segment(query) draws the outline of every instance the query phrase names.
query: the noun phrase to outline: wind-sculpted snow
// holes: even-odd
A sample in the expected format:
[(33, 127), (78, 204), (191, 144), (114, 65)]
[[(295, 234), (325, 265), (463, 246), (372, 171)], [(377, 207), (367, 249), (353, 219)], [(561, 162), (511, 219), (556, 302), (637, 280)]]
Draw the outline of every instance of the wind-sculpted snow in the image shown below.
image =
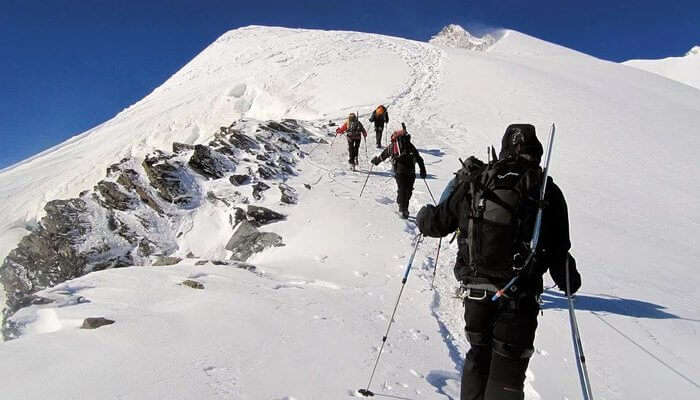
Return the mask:
[[(45, 207), (46, 214), (35, 229), (6, 257), (0, 272), (0, 278), (7, 294), (6, 319), (23, 306), (36, 303), (33, 293), (93, 271), (135, 265), (149, 265), (179, 250), (189, 252), (182, 248), (183, 226), (192, 214), (205, 203), (212, 203), (223, 214), (229, 213), (230, 234), (234, 234), (234, 227), (247, 222), (232, 218), (240, 204), (249, 204), (248, 218), (259, 226), (281, 219), (282, 215), (262, 207), (256, 207), (248, 203), (263, 199), (263, 195), (255, 191), (256, 185), (279, 185), (279, 202), (288, 204), (294, 188), (281, 182), (296, 174), (295, 165), (304, 156), (298, 145), (318, 140), (294, 120), (280, 122), (237, 122), (228, 127), (222, 127), (210, 143), (189, 148), (174, 143), (174, 152), (158, 150), (147, 155), (140, 165), (134, 158), (126, 158), (108, 168), (106, 178), (97, 183), (93, 189), (83, 191), (78, 198), (51, 201)], [(246, 235), (247, 241), (230, 248), (236, 260), (244, 261), (253, 254), (273, 245), (282, 245), (282, 237), (271, 232), (257, 233), (257, 228), (252, 228), (257, 235)], [(229, 177), (238, 166), (247, 171), (247, 184), (236, 186), (234, 191)], [(17, 337), (22, 327), (9, 320), (4, 329), (5, 338)]]

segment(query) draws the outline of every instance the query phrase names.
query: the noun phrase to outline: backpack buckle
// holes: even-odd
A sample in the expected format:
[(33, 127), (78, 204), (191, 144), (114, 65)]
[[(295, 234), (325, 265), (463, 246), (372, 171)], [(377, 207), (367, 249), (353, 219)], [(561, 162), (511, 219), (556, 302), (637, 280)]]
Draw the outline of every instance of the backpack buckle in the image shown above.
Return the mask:
[(479, 289), (467, 288), (466, 291), (466, 298), (471, 300), (480, 301), (486, 299), (487, 295), (487, 291), (484, 289)]

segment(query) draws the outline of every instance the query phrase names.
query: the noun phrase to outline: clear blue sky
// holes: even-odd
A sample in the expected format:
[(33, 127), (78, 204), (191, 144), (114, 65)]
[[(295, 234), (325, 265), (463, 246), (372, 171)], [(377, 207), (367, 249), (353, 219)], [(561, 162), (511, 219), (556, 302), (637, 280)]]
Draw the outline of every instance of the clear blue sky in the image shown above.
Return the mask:
[(425, 41), (447, 23), (457, 23), (470, 30), (501, 27), (513, 29), (605, 59), (619, 61), (634, 58), (658, 58), (683, 54), (694, 45), (700, 44), (700, 0), (634, 1), (501, 0), (491, 1), (426, 1), (422, 0), (386, 1), (306, 1), (302, 0), (270, 1), (198, 0), (182, 1), (0, 0), (0, 169), (19, 161), (107, 120), (154, 89), (226, 30), (253, 24), (375, 32)]

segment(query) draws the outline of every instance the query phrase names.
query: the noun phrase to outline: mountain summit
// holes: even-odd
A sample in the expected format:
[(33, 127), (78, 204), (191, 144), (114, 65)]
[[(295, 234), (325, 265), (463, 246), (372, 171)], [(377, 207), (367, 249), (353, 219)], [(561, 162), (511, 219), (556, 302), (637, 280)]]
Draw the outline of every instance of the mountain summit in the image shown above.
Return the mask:
[(459, 25), (451, 24), (446, 26), (437, 34), (430, 39), (429, 43), (446, 47), (461, 48), (477, 51), (485, 51), (494, 44), (497, 40), (494, 36), (487, 34), (480, 38), (471, 34)]

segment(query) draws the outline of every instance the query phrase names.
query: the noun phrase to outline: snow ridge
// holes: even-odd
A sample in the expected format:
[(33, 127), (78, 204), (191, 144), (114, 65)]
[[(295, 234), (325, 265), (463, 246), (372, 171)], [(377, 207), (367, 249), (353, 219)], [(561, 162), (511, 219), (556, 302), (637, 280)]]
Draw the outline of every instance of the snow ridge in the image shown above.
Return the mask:
[(487, 34), (482, 37), (475, 37), (459, 25), (451, 24), (446, 26), (436, 35), (432, 37), (428, 42), (432, 44), (446, 47), (466, 49), (476, 51), (487, 51), (497, 40), (494, 36)]
[(690, 49), (685, 55), (686, 57), (691, 56), (695, 56), (700, 55), (700, 45), (697, 45)]

